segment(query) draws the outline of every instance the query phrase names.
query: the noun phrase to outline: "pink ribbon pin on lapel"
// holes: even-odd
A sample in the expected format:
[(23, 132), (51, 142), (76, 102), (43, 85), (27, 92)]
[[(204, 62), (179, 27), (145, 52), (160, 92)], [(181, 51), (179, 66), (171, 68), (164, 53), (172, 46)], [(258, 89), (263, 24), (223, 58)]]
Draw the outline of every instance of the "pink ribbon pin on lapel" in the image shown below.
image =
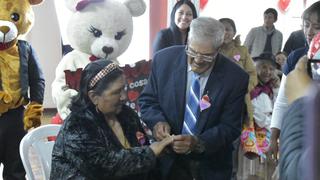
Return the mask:
[(233, 57), (236, 61), (239, 61), (241, 57), (240, 54), (238, 54)]
[(210, 99), (208, 95), (205, 95), (201, 98), (200, 103), (200, 110), (202, 111), (210, 107), (211, 106)]

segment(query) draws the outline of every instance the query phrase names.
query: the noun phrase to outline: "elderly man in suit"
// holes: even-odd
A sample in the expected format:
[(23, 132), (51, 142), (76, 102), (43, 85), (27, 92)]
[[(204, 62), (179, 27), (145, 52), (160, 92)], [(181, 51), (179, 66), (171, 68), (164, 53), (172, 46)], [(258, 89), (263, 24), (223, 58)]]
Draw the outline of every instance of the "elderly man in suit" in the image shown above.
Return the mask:
[(231, 178), (232, 168), (232, 142), (240, 135), (241, 129), (241, 121), (244, 108), (244, 97), (247, 92), (248, 82), (248, 75), (237, 65), (218, 52), (219, 48), (223, 42), (224, 36), (224, 26), (218, 21), (212, 18), (202, 17), (192, 20), (188, 40), (187, 46), (175, 46), (164, 49), (155, 54), (152, 65), (152, 70), (147, 84), (139, 99), (139, 104), (141, 108), (142, 118), (153, 131), (153, 135), (156, 140), (160, 140), (172, 134), (175, 134), (175, 141), (163, 156), (160, 157), (160, 167), (162, 175), (162, 179), (169, 180), (192, 180), (197, 179), (206, 180), (213, 179), (226, 180)]

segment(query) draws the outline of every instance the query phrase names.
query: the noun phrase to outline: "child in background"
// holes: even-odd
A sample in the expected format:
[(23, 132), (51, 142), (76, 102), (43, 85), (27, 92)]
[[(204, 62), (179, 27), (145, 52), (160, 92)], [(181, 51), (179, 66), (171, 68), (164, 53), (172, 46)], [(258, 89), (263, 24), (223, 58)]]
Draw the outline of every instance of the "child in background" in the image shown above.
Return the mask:
[(276, 68), (276, 73), (280, 78), (281, 80), (282, 74), (282, 69), (285, 63), (286, 63), (287, 57), (286, 53), (283, 51), (278, 52), (275, 56)]

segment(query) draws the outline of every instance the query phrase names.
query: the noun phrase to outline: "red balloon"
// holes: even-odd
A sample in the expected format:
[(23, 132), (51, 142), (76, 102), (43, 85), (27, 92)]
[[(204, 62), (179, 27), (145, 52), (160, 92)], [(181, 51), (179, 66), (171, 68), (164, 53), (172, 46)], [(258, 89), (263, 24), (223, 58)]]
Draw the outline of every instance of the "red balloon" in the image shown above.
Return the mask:
[(286, 12), (288, 9), (289, 5), (291, 1), (292, 0), (279, 0), (278, 2), (278, 6), (279, 8), (282, 12)]
[(208, 1), (209, 0), (200, 0), (200, 9), (203, 10)]

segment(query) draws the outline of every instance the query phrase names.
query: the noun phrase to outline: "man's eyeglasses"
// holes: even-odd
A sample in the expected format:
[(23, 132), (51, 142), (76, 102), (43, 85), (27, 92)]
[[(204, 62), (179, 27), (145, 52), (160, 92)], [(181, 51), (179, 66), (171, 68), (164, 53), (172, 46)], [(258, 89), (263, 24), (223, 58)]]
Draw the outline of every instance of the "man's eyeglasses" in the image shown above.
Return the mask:
[(204, 55), (200, 53), (198, 53), (193, 50), (187, 45), (185, 49), (186, 54), (190, 57), (192, 58), (196, 58), (201, 60), (204, 61), (209, 62), (213, 62), (213, 61), (215, 58), (217, 54), (217, 52), (211, 55)]

